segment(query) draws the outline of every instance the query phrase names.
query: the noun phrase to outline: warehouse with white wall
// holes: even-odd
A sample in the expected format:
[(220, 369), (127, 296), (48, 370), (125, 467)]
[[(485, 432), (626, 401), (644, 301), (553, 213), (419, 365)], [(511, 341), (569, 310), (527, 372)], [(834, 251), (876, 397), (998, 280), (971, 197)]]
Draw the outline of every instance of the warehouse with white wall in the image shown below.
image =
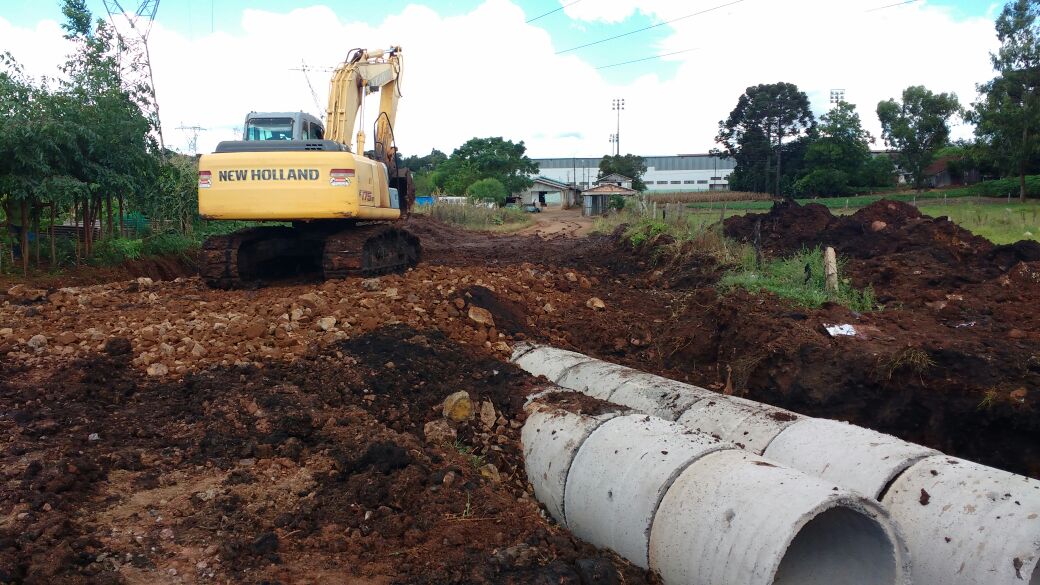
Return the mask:
[[(648, 168), (643, 180), (649, 192), (728, 190), (728, 177), (735, 167), (735, 161), (708, 154), (688, 154), (684, 155), (643, 157)], [(539, 166), (538, 175), (565, 183), (576, 183), (584, 189), (595, 185), (601, 158), (577, 157), (573, 158), (549, 158), (533, 159)]]

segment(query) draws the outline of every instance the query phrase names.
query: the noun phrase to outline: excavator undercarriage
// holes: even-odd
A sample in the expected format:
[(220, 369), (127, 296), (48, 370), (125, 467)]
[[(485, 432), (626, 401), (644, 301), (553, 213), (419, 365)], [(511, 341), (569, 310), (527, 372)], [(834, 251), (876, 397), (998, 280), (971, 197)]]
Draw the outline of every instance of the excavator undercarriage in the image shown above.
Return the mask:
[(209, 286), (222, 289), (251, 288), (282, 278), (312, 275), (327, 279), (355, 276), (371, 276), (401, 271), (417, 264), (422, 253), (419, 239), (405, 230), (383, 223), (361, 223), (335, 222), (330, 224), (319, 223), (315, 225), (255, 227), (207, 239), (203, 246), (200, 270), (202, 277)]

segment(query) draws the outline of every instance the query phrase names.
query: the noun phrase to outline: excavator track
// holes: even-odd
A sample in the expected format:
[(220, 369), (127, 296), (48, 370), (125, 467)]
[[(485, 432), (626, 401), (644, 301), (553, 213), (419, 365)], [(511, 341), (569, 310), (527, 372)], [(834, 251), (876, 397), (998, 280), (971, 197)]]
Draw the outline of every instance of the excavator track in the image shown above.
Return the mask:
[(421, 246), (417, 237), (405, 230), (382, 224), (355, 227), (336, 233), (328, 237), (325, 242), (323, 258), (323, 270), (326, 279), (343, 278), (351, 276), (371, 276), (401, 271), (417, 264), (421, 255)]
[(378, 275), (404, 270), (418, 263), (422, 246), (413, 234), (386, 224), (356, 225), (331, 234), (278, 226), (251, 228), (225, 235), (211, 237), (204, 242), (201, 255), (200, 274), (209, 287), (220, 289), (254, 288), (281, 278), (320, 273), (327, 279)]

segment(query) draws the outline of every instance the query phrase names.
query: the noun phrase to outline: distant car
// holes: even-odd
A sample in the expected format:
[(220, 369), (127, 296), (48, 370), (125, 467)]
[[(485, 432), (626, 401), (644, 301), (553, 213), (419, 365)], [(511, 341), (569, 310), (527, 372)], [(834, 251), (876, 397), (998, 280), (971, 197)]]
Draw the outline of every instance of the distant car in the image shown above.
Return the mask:
[(524, 210), (529, 213), (539, 213), (542, 211), (537, 205), (531, 204), (529, 204), (524, 206)]

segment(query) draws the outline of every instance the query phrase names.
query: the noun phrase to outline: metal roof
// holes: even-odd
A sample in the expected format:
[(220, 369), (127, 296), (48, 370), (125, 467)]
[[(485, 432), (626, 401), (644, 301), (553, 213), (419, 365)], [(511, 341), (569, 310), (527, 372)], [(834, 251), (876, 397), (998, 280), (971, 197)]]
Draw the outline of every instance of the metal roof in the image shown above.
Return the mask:
[[(677, 170), (727, 170), (736, 168), (736, 162), (733, 158), (728, 159), (709, 154), (691, 154), (687, 155), (657, 156), (643, 157), (648, 168), (656, 171)], [(542, 169), (598, 168), (602, 157), (595, 158), (585, 157), (576, 157), (572, 158), (547, 158), (533, 159)]]

